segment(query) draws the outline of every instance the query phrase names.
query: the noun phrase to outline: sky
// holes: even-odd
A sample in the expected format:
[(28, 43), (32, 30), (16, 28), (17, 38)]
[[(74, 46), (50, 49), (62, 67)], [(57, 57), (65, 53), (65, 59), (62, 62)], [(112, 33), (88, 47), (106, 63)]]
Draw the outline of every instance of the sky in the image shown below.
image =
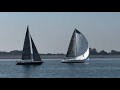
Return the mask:
[(8, 52), (14, 50), (22, 50), (26, 31), (27, 27), (28, 24), (29, 26), (29, 30), (32, 37), (37, 48), (39, 53), (62, 53), (66, 54), (68, 49), (69, 43), (73, 32), (75, 28), (85, 35), (85, 36), (88, 41), (89, 47), (92, 48), (96, 48), (98, 52), (102, 50), (109, 52), (112, 50), (115, 50), (120, 51), (120, 12), (0, 12), (0, 51), (6, 51)]

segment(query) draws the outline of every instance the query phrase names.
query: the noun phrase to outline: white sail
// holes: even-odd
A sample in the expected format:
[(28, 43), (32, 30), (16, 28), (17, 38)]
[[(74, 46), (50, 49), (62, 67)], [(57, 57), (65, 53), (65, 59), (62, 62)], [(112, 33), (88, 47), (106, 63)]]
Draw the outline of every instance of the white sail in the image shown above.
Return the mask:
[[(76, 54), (76, 59), (81, 59), (79, 60), (86, 59), (88, 57), (89, 53), (89, 49), (87, 40), (83, 34), (76, 30), (76, 48), (77, 46), (76, 52), (77, 56)], [(78, 32), (78, 33), (77, 34), (77, 32)]]
[(76, 60), (83, 60), (88, 58), (89, 54), (89, 46), (87, 50), (83, 55), (76, 57)]

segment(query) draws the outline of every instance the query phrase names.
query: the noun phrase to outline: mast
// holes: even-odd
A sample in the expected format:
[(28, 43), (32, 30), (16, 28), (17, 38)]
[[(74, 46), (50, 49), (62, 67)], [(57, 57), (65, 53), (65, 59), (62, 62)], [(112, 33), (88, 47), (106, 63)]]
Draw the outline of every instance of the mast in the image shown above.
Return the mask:
[(31, 52), (30, 43), (29, 30), (29, 26), (27, 26), (27, 29), (24, 41), (24, 43), (22, 55), (22, 60), (27, 60), (31, 59)]
[(75, 58), (77, 55), (77, 41), (76, 38), (77, 40), (76, 28), (75, 29)]

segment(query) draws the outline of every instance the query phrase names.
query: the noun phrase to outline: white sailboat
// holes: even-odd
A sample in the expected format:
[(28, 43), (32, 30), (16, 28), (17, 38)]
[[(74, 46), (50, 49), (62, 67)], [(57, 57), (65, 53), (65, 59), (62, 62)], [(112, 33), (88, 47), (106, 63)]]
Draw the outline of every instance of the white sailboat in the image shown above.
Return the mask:
[[(37, 50), (32, 38), (30, 34), (29, 35), (29, 30), (27, 26), (26, 36), (25, 37), (23, 49), (22, 56), (22, 61), (17, 61), (16, 65), (31, 65), (42, 64), (43, 63)], [(31, 57), (31, 45), (32, 43), (32, 48), (33, 54)]]
[(68, 49), (66, 56), (66, 57), (63, 61), (62, 59), (62, 63), (84, 63), (86, 59), (87, 61), (89, 54), (89, 48), (87, 40), (83, 34), (76, 29), (75, 29), (71, 38), (71, 39)]

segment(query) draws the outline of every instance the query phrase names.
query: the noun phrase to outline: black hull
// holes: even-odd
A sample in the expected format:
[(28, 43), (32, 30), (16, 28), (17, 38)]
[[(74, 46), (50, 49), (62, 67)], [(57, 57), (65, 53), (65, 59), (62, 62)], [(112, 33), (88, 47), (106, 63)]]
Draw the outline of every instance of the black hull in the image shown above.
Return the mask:
[(16, 65), (40, 65), (44, 62), (17, 62)]

